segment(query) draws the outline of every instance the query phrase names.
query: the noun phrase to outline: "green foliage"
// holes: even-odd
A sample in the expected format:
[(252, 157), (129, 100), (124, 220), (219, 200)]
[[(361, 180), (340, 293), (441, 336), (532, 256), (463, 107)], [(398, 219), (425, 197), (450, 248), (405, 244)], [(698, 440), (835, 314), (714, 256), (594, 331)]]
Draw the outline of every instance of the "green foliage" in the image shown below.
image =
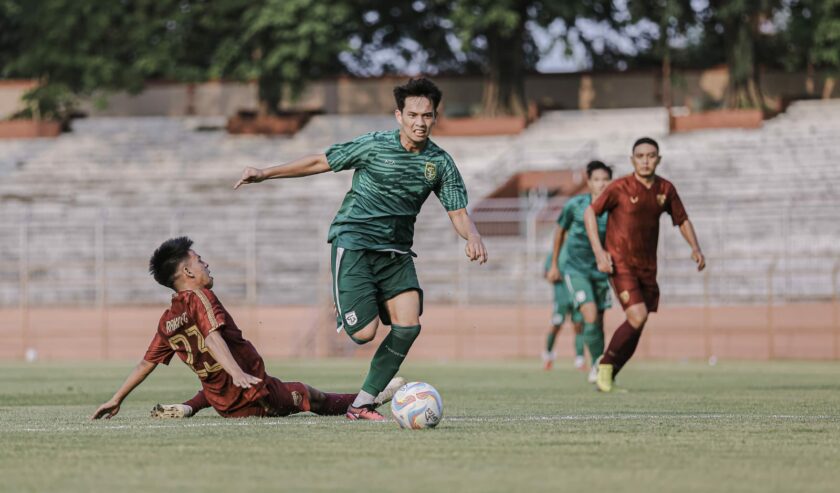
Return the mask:
[(0, 0), (0, 78), (15, 76), (9, 65), (17, 53), (23, 49), (22, 41), (21, 16), (21, 7), (18, 1), (14, 0)]
[(224, 29), (214, 52), (210, 72), (211, 77), (226, 77), (244, 80), (257, 80), (264, 112), (275, 113), (279, 111), (284, 89), (288, 89), (293, 97), (298, 95), (306, 82), (312, 79), (339, 72), (341, 67), (337, 56), (347, 48), (347, 40), (356, 26), (352, 1), (302, 0), (264, 0), (260, 1), (230, 0), (229, 12), (236, 13), (238, 20), (231, 29)]
[(815, 65), (831, 69), (836, 74), (840, 69), (840, 0), (823, 0), (817, 3), (822, 7), (816, 14), (818, 19), (814, 33), (814, 47), (811, 55), (811, 59)]
[(38, 119), (59, 121), (69, 128), (69, 122), (78, 104), (78, 98), (66, 85), (59, 83), (52, 83), (37, 86), (25, 92), (22, 99), (25, 109), (13, 115), (12, 119)]
[(63, 118), (72, 104), (70, 95), (89, 95), (97, 91), (125, 90), (138, 93), (149, 78), (167, 77), (184, 80), (202, 77), (201, 70), (179, 63), (184, 50), (185, 31), (189, 24), (189, 2), (169, 0), (139, 0), (115, 2), (103, 2), (95, 0), (42, 0), (38, 1), (6, 0), (0, 5), (9, 16), (2, 21), (3, 27), (9, 26), (0, 39), (4, 46), (15, 45), (19, 47), (13, 54), (3, 51), (8, 59), (4, 65), (3, 75), (38, 79), (42, 88), (28, 92), (25, 98), (27, 109), (23, 114), (52, 118)]

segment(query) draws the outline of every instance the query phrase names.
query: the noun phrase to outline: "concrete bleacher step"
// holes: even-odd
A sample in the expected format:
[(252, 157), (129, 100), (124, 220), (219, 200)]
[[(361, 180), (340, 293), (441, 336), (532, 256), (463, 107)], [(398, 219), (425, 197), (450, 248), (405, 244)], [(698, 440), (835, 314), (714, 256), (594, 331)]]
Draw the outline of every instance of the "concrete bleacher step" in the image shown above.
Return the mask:
[[(0, 141), (0, 305), (19, 303), (20, 229), (27, 229), (29, 253), (43, 264), (32, 268), (39, 303), (85, 303), (97, 299), (97, 288), (83, 283), (75, 288), (62, 283), (95, 277), (95, 244), (104, 242), (109, 301), (129, 303), (160, 299), (160, 291), (144, 272), (148, 256), (161, 239), (173, 234), (193, 235), (228, 282), (223, 294), (241, 300), (248, 292), (248, 255), (257, 258), (256, 298), (263, 303), (311, 303), (320, 296), (315, 280), (324, 275), (328, 249), (325, 243), (327, 227), (349, 186), (352, 173), (327, 174), (300, 181), (274, 182), (233, 192), (230, 188), (245, 165), (266, 166), (314, 152), (369, 131), (396, 127), (391, 115), (348, 116), (318, 115), (300, 133), (290, 138), (230, 136), (222, 132), (197, 132), (199, 126), (220, 126), (220, 121), (184, 118), (93, 118), (74, 122), (74, 132), (52, 140)], [(661, 174), (675, 182), (709, 252), (730, 257), (725, 269), (754, 273), (742, 279), (712, 279), (716, 299), (760, 300), (767, 286), (755, 272), (763, 272), (774, 257), (778, 269), (808, 270), (795, 259), (813, 254), (838, 256), (840, 228), (836, 213), (840, 191), (840, 142), (840, 103), (807, 101), (793, 104), (788, 111), (757, 130), (724, 130), (668, 135), (666, 114), (662, 108), (548, 112), (519, 136), (433, 138), (454, 157), (469, 188), (473, 203), (518, 171), (541, 169), (580, 169), (589, 159), (600, 158), (615, 166), (617, 174), (630, 173), (629, 146), (641, 133), (659, 139), (665, 157)], [(545, 301), (551, 296), (540, 277), (543, 250), (547, 252), (551, 225), (540, 230), (536, 252), (527, 253), (525, 238), (486, 238), (492, 262), (480, 268), (465, 261), (462, 242), (434, 197), (417, 220), (415, 252), (428, 299), (447, 301), (456, 290), (466, 290), (468, 300), (478, 302)], [(660, 249), (664, 260), (659, 269), (673, 299), (693, 304), (703, 288), (702, 276), (691, 277), (683, 240), (665, 219)], [(801, 275), (777, 286), (785, 296), (825, 296), (826, 277)], [(88, 264), (83, 269), (66, 259)]]

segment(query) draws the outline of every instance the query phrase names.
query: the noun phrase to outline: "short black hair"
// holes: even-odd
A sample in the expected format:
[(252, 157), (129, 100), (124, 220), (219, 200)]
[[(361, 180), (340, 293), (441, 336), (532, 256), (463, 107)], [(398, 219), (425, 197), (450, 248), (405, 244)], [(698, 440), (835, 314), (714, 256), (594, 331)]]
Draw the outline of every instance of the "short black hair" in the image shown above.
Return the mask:
[(591, 178), (593, 172), (600, 169), (605, 171), (612, 180), (613, 172), (612, 168), (601, 161), (593, 160), (587, 164), (586, 169), (587, 177)]
[(162, 285), (174, 290), (174, 278), (179, 266), (181, 262), (189, 257), (189, 252), (193, 243), (190, 238), (184, 236), (166, 240), (156, 249), (149, 261), (149, 271), (157, 282)]
[(432, 102), (435, 112), (437, 112), (438, 106), (442, 98), (442, 94), (439, 88), (430, 80), (426, 78), (412, 78), (406, 84), (395, 87), (393, 91), (397, 107), (400, 111), (404, 110), (406, 97), (426, 97)]
[(655, 147), (658, 154), (659, 150), (659, 146), (657, 142), (653, 139), (648, 137), (642, 137), (635, 141), (632, 148), (631, 153), (635, 153), (635, 148), (643, 144), (649, 144)]

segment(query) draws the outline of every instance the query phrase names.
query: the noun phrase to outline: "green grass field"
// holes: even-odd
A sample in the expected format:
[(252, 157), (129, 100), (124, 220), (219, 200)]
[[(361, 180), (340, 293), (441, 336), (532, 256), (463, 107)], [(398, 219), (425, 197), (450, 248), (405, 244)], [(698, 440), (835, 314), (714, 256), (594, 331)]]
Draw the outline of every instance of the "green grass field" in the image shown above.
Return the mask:
[[(109, 421), (88, 422), (87, 416), (116, 389), (133, 363), (0, 364), (0, 492), (145, 491), (398, 491), (402, 492), (613, 491), (840, 491), (840, 364), (799, 362), (698, 364), (632, 362), (619, 381), (630, 393), (602, 395), (583, 382), (584, 374), (565, 368), (543, 373), (535, 361), (407, 364), (401, 373), (410, 379), (428, 381), (437, 387), (445, 402), (444, 420), (437, 430), (403, 431), (394, 423), (364, 423), (308, 415), (271, 419), (223, 420), (210, 409), (186, 421), (154, 421), (147, 414), (155, 402), (179, 402), (193, 395), (199, 382), (181, 363), (159, 368), (124, 404), (120, 415)], [(326, 360), (311, 362), (269, 362), (269, 372), (284, 380), (302, 380), (324, 390), (352, 391), (362, 377), (365, 361)]]

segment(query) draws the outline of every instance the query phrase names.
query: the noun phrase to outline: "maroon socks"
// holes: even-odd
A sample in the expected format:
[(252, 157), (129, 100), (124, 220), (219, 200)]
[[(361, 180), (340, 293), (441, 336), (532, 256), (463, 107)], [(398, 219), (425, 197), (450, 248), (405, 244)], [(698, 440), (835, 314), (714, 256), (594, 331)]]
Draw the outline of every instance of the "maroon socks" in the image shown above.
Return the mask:
[(613, 378), (632, 356), (636, 349), (641, 336), (642, 329), (634, 329), (626, 319), (618, 328), (613, 335), (601, 361), (601, 364), (611, 364), (613, 367)]
[(195, 396), (189, 400), (183, 403), (183, 404), (191, 407), (193, 411), (193, 415), (199, 411), (206, 408), (211, 407), (205, 396), (203, 390), (199, 390)]

